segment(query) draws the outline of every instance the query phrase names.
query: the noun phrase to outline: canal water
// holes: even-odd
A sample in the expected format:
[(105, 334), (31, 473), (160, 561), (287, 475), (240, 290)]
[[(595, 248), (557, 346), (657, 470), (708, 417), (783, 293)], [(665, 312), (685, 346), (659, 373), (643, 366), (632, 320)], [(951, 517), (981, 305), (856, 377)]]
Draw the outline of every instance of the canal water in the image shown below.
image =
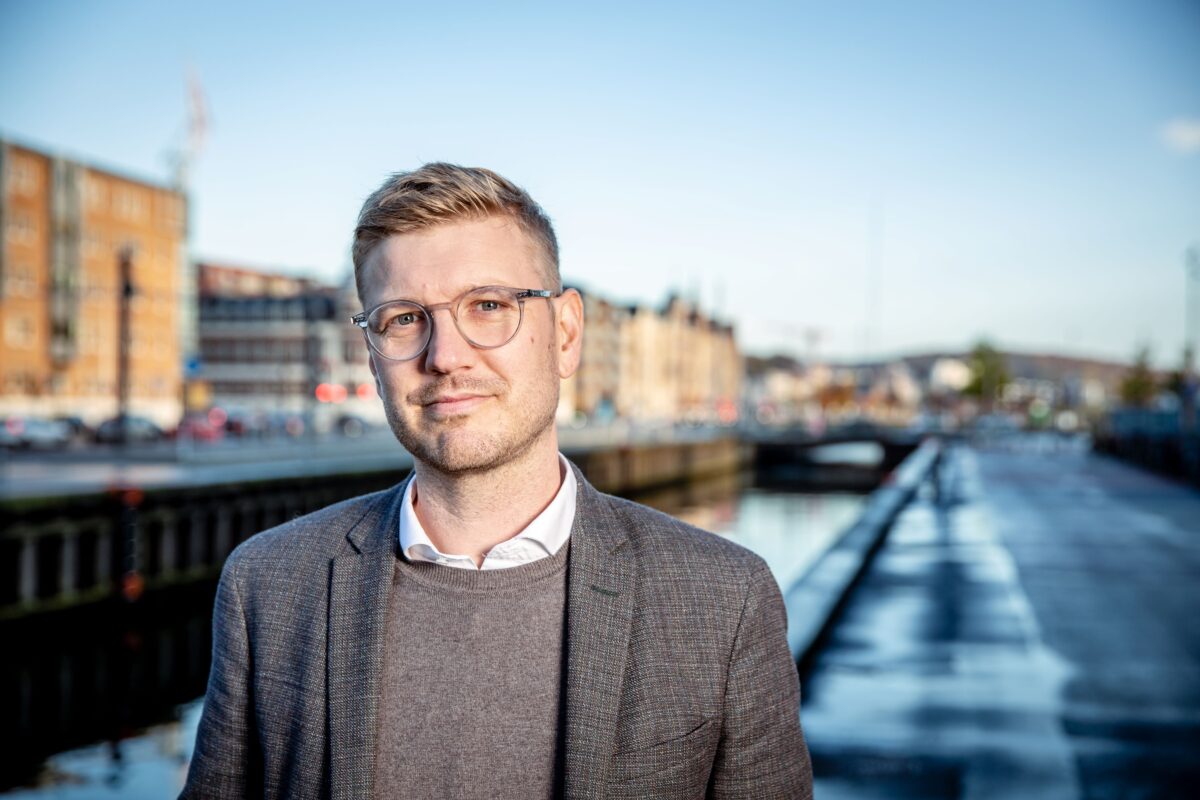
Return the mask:
[[(0, 774), (0, 795), (5, 798), (162, 800), (175, 797), (183, 784), (201, 710), (211, 648), (210, 626), (212, 586), (203, 590), (158, 596), (135, 613), (107, 614), (57, 624), (60, 629), (17, 636), (1, 674), (7, 754), (58, 753), (47, 758), (0, 759), (8, 763)], [(749, 476), (732, 476), (637, 498), (676, 517), (729, 538), (763, 556), (783, 590), (789, 588), (860, 514), (866, 498), (861, 494), (777, 491), (751, 485)]]

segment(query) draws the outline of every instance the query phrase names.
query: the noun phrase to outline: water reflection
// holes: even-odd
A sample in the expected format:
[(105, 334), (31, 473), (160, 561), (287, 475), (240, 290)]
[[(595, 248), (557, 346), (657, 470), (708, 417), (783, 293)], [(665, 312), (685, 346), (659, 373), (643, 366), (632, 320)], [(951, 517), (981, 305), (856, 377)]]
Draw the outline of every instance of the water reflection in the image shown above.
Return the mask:
[[(212, 585), (196, 592), (150, 595), (139, 608), (110, 607), (90, 614), (47, 618), (19, 632), (3, 666), (2, 687), (8, 742), (0, 787), (15, 787), (5, 797), (76, 800), (111, 797), (151, 800), (174, 797), (182, 787), (200, 713), (210, 657)], [(854, 521), (865, 500), (863, 495), (778, 492), (756, 487), (748, 476), (728, 476), (641, 497), (637, 500), (744, 545), (765, 557), (783, 590), (799, 579), (835, 536)]]
[[(187, 710), (205, 690), (210, 657), (212, 586), (200, 589), (151, 594), (135, 608), (114, 604), (75, 613), (44, 617), (5, 628), (6, 655), (0, 668), (0, 703), (5, 710), (4, 759), (0, 759), (1, 787), (40, 787), (22, 796), (57, 797), (167, 797), (174, 782), (163, 782), (173, 763), (176, 771), (190, 756)], [(159, 775), (152, 794), (132, 794), (144, 782), (147, 771)], [(45, 762), (47, 754), (69, 752)]]
[(851, 493), (789, 492), (763, 488), (751, 482), (749, 476), (730, 476), (642, 497), (640, 501), (689, 523), (725, 536), (764, 557), (784, 592), (801, 578), (817, 557), (827, 549), (834, 537), (855, 521), (865, 502), (866, 495)]
[(202, 697), (175, 709), (177, 721), (152, 726), (132, 738), (93, 745), (58, 755), (47, 761), (38, 774), (38, 787), (15, 790), (5, 796), (12, 798), (60, 798), (64, 800), (99, 800), (103, 798), (120, 798), (124, 800), (157, 800), (175, 797), (183, 786), (203, 703)]

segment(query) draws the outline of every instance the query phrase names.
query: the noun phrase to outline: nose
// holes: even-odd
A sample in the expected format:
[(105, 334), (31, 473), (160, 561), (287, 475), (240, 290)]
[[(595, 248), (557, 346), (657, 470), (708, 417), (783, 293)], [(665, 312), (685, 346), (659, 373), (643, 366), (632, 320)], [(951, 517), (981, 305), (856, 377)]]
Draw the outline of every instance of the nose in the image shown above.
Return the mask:
[(448, 308), (431, 310), (432, 328), (431, 337), (423, 357), (426, 370), (433, 373), (446, 374), (471, 365), (475, 357), (475, 349), (461, 334)]

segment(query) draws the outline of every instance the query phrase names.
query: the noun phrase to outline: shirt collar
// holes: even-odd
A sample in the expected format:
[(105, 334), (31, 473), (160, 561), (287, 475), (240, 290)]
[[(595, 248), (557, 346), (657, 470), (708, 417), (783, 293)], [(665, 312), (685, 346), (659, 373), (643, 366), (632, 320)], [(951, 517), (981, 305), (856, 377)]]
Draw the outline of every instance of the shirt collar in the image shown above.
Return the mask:
[[(576, 510), (577, 483), (572, 468), (563, 455), (559, 453), (561, 484), (553, 500), (528, 526), (513, 537), (494, 546), (485, 556), (480, 569), (496, 569), (516, 566), (556, 554), (569, 537)], [(399, 519), (399, 541), (401, 550), (408, 561), (427, 561), (460, 568), (477, 569), (469, 555), (443, 553), (434, 546), (417, 517), (413, 504), (413, 494), (416, 482), (415, 478), (407, 484), (402, 498)]]

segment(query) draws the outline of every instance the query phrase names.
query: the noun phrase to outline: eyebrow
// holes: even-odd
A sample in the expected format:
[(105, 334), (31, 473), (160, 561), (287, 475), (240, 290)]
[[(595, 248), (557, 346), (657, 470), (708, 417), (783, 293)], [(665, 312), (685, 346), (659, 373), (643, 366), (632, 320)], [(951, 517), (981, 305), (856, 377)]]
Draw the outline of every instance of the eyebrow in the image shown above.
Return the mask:
[[(534, 287), (520, 286), (511, 286), (503, 281), (489, 280), (462, 286), (440, 302), (449, 302), (474, 289), (491, 286), (509, 288), (526, 289)], [(434, 305), (438, 304), (412, 295), (399, 294), (380, 300), (372, 305), (376, 306), (381, 304), (400, 300), (417, 303), (424, 306)]]

